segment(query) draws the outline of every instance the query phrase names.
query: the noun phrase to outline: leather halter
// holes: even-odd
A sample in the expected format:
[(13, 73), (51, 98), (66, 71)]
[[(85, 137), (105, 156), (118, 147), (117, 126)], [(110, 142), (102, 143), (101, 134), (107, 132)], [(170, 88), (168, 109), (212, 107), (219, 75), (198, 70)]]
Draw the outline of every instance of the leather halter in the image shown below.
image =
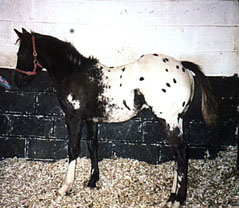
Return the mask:
[(37, 59), (37, 54), (35, 40), (35, 38), (32, 34), (32, 38), (33, 54), (33, 58), (34, 58), (33, 62), (34, 66), (33, 71), (26, 71), (16, 68), (15, 67), (15, 71), (18, 71), (19, 72), (30, 76), (35, 75), (37, 74), (36, 69), (37, 71), (37, 67), (43, 68), (43, 67), (39, 62)]

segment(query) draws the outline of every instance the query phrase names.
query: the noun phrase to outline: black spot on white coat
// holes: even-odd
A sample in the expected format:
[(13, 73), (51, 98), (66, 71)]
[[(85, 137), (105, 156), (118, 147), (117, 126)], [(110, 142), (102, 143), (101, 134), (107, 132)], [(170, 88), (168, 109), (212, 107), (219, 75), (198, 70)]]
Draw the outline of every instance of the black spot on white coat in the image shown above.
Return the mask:
[(168, 87), (171, 87), (169, 83), (166, 83), (167, 88)]
[(138, 80), (143, 81), (144, 79), (144, 77), (140, 77), (140, 79)]
[(125, 100), (123, 100), (123, 103), (125, 107), (129, 110), (131, 110), (127, 104)]
[(165, 63), (169, 61), (168, 58), (164, 58), (163, 61)]

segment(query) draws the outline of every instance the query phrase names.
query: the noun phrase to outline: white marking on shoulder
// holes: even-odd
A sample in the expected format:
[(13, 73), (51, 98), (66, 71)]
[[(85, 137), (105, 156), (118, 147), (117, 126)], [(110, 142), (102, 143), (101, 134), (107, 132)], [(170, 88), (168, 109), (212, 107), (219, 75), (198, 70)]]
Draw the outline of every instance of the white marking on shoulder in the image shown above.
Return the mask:
[(78, 100), (73, 99), (73, 96), (71, 92), (67, 97), (67, 99), (72, 105), (75, 110), (81, 109), (80, 108), (80, 101)]

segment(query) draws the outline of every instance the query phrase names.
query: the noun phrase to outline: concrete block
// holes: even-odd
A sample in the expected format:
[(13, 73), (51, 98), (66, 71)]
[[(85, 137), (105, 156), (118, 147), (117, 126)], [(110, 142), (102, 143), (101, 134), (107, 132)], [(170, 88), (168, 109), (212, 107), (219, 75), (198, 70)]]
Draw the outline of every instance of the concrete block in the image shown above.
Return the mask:
[(235, 74), (235, 73), (239, 74), (239, 64), (238, 53), (227, 51), (223, 52), (219, 52), (213, 51), (210, 52), (206, 51), (193, 51), (189, 53), (188, 52), (183, 54), (176, 54), (175, 52), (175, 57), (176, 57), (180, 60), (185, 60), (192, 61), (198, 64), (202, 67), (202, 70), (206, 75), (211, 76), (231, 76)]
[(238, 19), (238, 13), (239, 11), (238, 2), (234, 1), (170, 1), (166, 2), (160, 2), (159, 5), (167, 4), (167, 13), (163, 15), (167, 16), (168, 20), (167, 24), (185, 25), (216, 25), (214, 24), (221, 25), (232, 25), (239, 24)]
[(198, 27), (194, 28), (194, 50), (216, 51), (234, 51), (235, 49), (236, 36), (237, 32), (237, 28), (235, 27), (220, 27), (213, 26), (209, 27)]
[[(100, 125), (100, 129), (98, 137), (99, 140), (104, 141), (118, 141), (125, 142), (123, 141), (138, 142), (142, 142), (143, 133), (141, 131), (141, 122), (135, 121), (136, 120), (132, 120), (125, 122), (121, 123), (109, 124), (102, 124)], [(129, 134), (130, 132), (130, 136)]]
[(40, 0), (32, 0), (32, 18), (34, 22), (48, 22), (52, 23), (67, 22), (78, 22), (78, 23), (82, 22), (82, 19), (82, 18), (79, 17), (86, 17), (84, 19), (87, 18), (87, 12), (89, 12), (89, 8), (85, 6), (87, 2), (88, 1), (66, 1), (60, 0), (56, 1)]
[(230, 0), (226, 1), (222, 0), (215, 3), (214, 16), (214, 24), (221, 24), (234, 26), (237, 25), (238, 27), (239, 23), (239, 3), (238, 1)]
[(11, 32), (12, 34), (11, 28), (12, 30), (11, 24), (12, 26), (12, 21), (7, 21), (3, 20), (1, 21), (0, 19), (0, 43), (11, 43), (11, 36), (12, 38)]
[(12, 68), (16, 67), (17, 54), (18, 46), (14, 45), (7, 44), (1, 43), (0, 46), (0, 67), (5, 67), (7, 68), (12, 67)]
[[(23, 20), (21, 21), (27, 20), (31, 21), (31, 16), (32, 0), (28, 0), (20, 1), (15, 0), (13, 1), (8, 1), (4, 0), (0, 2), (0, 11), (1, 9), (0, 16), (0, 20)], [(40, 11), (37, 12), (40, 13)]]
[(145, 161), (152, 164), (156, 164), (158, 163), (159, 147), (155, 145), (151, 145), (147, 144), (147, 145), (139, 143), (123, 143), (116, 141), (113, 145), (113, 150), (114, 154), (118, 157), (127, 158), (137, 159), (141, 161)]
[(67, 157), (67, 145), (68, 147), (67, 141), (63, 141), (47, 140), (35, 139), (31, 139), (29, 140), (28, 153), (28, 158), (35, 159), (62, 159)]
[(0, 137), (0, 144), (1, 142), (0, 149), (0, 156), (1, 160), (3, 158), (20, 157), (24, 157), (25, 155), (25, 139), (16, 138), (12, 138)]
[(34, 113), (34, 109), (33, 107), (35, 102), (35, 98), (34, 93), (29, 92), (29, 93), (18, 92), (14, 91), (4, 92), (6, 91), (0, 91), (0, 100), (1, 106), (0, 113), (20, 113), (24, 112), (26, 114), (30, 114)]

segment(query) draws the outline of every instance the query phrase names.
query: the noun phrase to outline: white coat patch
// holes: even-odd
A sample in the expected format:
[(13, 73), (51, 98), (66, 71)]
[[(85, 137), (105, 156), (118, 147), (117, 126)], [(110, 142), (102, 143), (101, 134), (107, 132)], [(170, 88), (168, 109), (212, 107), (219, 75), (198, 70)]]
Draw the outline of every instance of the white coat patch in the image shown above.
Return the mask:
[(71, 95), (70, 93), (67, 97), (67, 99), (72, 105), (75, 110), (81, 109), (80, 108), (80, 101), (78, 100), (73, 99), (72, 93)]

